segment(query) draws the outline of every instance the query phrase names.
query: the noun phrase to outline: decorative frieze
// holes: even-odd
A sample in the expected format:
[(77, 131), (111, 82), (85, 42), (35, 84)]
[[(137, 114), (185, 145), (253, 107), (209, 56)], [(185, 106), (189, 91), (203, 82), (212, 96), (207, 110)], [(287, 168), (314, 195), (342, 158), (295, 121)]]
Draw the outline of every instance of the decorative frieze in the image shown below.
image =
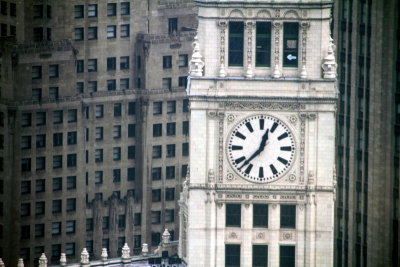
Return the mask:
[(297, 103), (283, 103), (263, 102), (265, 103), (259, 102), (225, 102), (223, 106), (227, 109), (240, 110), (295, 110), (293, 111), (298, 110), (304, 109), (307, 107), (303, 104)]

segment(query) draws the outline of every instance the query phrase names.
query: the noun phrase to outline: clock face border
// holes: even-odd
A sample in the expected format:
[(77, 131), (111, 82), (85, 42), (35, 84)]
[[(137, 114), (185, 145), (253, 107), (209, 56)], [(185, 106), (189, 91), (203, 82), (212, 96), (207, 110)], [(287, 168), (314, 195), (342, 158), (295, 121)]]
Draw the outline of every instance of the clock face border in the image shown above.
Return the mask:
[[(295, 162), (297, 146), (296, 141), (293, 130), (287, 124), (284, 120), (278, 118), (277, 116), (264, 113), (259, 113), (257, 114), (247, 115), (236, 122), (228, 131), (228, 135), (226, 136), (225, 145), (226, 157), (229, 164), (232, 169), (242, 178), (248, 181), (255, 183), (262, 183), (260, 184), (270, 183), (278, 180), (282, 178), (293, 166)], [(255, 120), (259, 120), (262, 119), (270, 121), (265, 127), (262, 132), (263, 133), (269, 127), (269, 131), (272, 127), (275, 121), (281, 129), (283, 127), (280, 132), (288, 133), (285, 144), (287, 144), (289, 139), (290, 143), (291, 151), (284, 151), (285, 156), (290, 156), (287, 160), (288, 162), (284, 167), (275, 174), (271, 175), (267, 177), (258, 177), (251, 175), (247, 174), (243, 171), (247, 168), (239, 169), (243, 161), (240, 163), (236, 163), (233, 154), (232, 146), (236, 146), (233, 143), (233, 138), (237, 137), (236, 133), (238, 132), (239, 128), (243, 127), (248, 122)], [(252, 142), (253, 151), (257, 150), (258, 145), (261, 141), (262, 137), (258, 132), (258, 137), (256, 141)], [(269, 133), (269, 137), (274, 134)], [(273, 135), (277, 138), (276, 134)], [(265, 149), (267, 149), (268, 143)], [(257, 129), (260, 131), (262, 129)], [(248, 156), (253, 153), (250, 153)]]

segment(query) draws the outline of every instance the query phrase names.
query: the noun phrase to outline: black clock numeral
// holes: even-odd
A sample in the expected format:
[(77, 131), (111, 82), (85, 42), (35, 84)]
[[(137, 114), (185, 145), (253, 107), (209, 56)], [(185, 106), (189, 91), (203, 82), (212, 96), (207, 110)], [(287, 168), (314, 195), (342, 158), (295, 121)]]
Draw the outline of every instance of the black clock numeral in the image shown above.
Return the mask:
[(241, 146), (233, 145), (232, 148), (232, 150), (241, 150), (244, 148)]
[(241, 139), (245, 140), (246, 139), (246, 135), (245, 137), (242, 133), (239, 132), (236, 132), (235, 135), (236, 136)]
[(281, 140), (285, 138), (288, 137), (288, 133), (286, 132), (282, 134), (276, 139)]
[(270, 168), (272, 172), (274, 175), (278, 173), (276, 169), (273, 164), (270, 164)]
[(246, 124), (245, 124), (247, 128), (250, 132), (253, 132), (254, 131), (252, 126), (250, 122), (246, 122)]
[(280, 148), (280, 150), (285, 151), (291, 151), (292, 149), (292, 147), (290, 146), (284, 146)]
[(289, 162), (285, 159), (280, 157), (279, 157), (276, 159), (285, 165)]
[(271, 128), (270, 131), (272, 133), (275, 131), (278, 126), (278, 123), (274, 122), (274, 123)]
[(245, 157), (243, 156), (241, 157), (236, 159), (235, 162), (237, 164), (238, 164), (244, 160), (245, 160)]
[(262, 178), (264, 177), (264, 172), (263, 167), (259, 167), (259, 177)]
[(252, 164), (249, 164), (245, 171), (246, 174), (249, 174), (253, 166)]
[(265, 123), (264, 119), (260, 119), (259, 122), (260, 130), (263, 130), (264, 128), (264, 121)]

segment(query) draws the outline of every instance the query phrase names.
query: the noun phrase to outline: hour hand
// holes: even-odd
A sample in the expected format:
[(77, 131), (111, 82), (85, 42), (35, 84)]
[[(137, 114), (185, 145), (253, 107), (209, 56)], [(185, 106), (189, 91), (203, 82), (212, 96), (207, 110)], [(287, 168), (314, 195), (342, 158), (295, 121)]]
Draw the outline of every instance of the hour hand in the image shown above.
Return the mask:
[(266, 145), (268, 138), (269, 129), (267, 129), (263, 136), (262, 137), (262, 138), (259, 149), (261, 153), (262, 150), (263, 151)]
[(246, 160), (244, 162), (238, 169), (240, 170), (245, 166), (251, 162), (251, 160), (252, 160), (261, 153), (262, 150), (259, 149), (255, 152)]

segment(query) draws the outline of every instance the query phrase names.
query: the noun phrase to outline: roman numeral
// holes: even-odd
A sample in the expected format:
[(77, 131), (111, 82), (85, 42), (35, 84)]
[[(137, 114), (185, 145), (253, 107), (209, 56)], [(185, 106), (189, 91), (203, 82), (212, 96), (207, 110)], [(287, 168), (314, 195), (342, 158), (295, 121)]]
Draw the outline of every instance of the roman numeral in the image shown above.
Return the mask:
[(260, 130), (263, 130), (264, 128), (264, 119), (260, 119), (259, 122)]
[(278, 123), (274, 122), (274, 123), (271, 128), (270, 131), (272, 134), (278, 126)]
[(252, 126), (250, 122), (248, 122), (245, 124), (249, 131), (252, 132), (253, 132), (253, 130)]
[(291, 151), (292, 149), (292, 147), (290, 146), (284, 146), (280, 148), (280, 150), (285, 151)]
[(232, 150), (241, 150), (244, 148), (241, 146), (233, 145), (232, 148)]
[(287, 160), (280, 157), (279, 157), (276, 159), (285, 165), (289, 162)]
[(270, 168), (272, 172), (274, 175), (278, 173), (276, 169), (273, 164), (270, 164)]
[(277, 138), (279, 140), (281, 140), (287, 137), (288, 137), (288, 133), (286, 132), (284, 133)]
[(245, 140), (246, 138), (246, 136), (245, 136), (239, 132), (236, 132), (235, 135), (236, 136), (241, 139)]
[(235, 162), (237, 164), (238, 164), (244, 160), (245, 160), (245, 157), (243, 156), (241, 157), (236, 159)]
[(253, 166), (252, 164), (248, 164), (250, 165), (246, 168), (245, 173), (248, 174), (249, 174)]
[(264, 172), (263, 167), (259, 167), (259, 177), (262, 178), (264, 177)]

